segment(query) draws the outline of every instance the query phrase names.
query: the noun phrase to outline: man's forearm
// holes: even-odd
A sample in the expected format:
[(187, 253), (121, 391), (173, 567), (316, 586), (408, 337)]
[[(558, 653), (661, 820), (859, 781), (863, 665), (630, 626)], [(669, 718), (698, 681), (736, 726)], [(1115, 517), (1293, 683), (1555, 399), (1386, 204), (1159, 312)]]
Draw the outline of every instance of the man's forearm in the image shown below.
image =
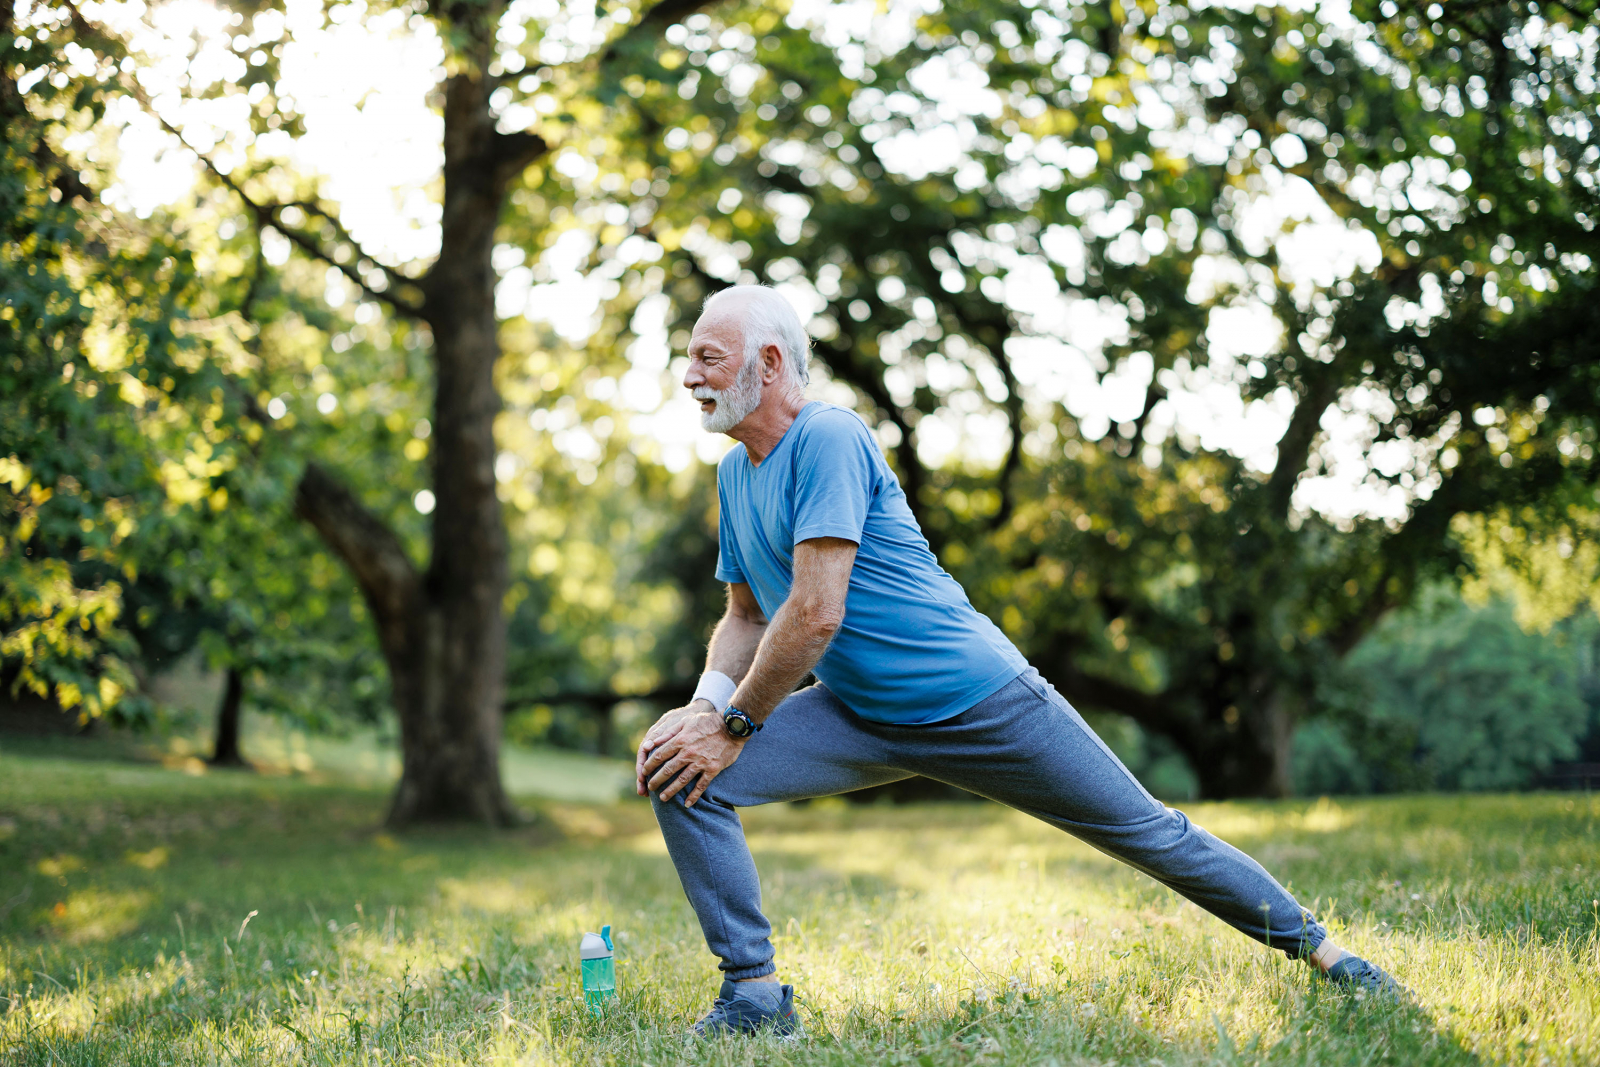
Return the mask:
[(732, 703), (759, 723), (787, 697), (823, 656), (837, 629), (837, 621), (816, 619), (792, 598), (777, 612), (761, 638), (748, 671), (744, 673)]
[(843, 621), (850, 577), (857, 549), (856, 543), (842, 538), (823, 537), (804, 540), (795, 546), (793, 581), (787, 599), (768, 621), (746, 584), (730, 584), (729, 609), (714, 634), (708, 657), (708, 668), (722, 672), (739, 682), (731, 702), (758, 723), (764, 720), (820, 660)]
[(750, 669), (768, 625), (765, 621), (758, 621), (729, 611), (719, 622), (712, 635), (707, 654), (706, 669), (718, 671), (728, 676), (736, 683), (744, 679)]

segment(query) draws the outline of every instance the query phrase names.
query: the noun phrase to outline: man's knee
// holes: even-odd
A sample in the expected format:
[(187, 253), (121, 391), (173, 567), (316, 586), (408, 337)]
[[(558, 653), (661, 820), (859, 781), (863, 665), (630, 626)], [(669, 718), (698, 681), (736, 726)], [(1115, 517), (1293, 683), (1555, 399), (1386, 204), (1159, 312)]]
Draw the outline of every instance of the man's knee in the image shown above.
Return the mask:
[(687, 795), (693, 790), (685, 788), (668, 800), (661, 800), (659, 792), (652, 792), (649, 798), (658, 823), (679, 823), (706, 819), (721, 820), (735, 815), (734, 807), (716, 797), (709, 791), (690, 807), (686, 802)]

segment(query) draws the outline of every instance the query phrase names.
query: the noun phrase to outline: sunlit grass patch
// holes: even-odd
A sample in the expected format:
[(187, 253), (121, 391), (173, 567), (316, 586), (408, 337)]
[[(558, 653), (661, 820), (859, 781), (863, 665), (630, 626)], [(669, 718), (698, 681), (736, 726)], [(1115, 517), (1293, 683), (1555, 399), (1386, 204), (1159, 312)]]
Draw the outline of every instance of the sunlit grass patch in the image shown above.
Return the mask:
[[(547, 804), (527, 831), (432, 830), (403, 835), (379, 832), (384, 793), (306, 780), (0, 757), (0, 964), (0, 1061), (9, 1064), (751, 1064), (1427, 1064), (1600, 1062), (1596, 798), (1571, 796), (1435, 797), (1190, 806), (1190, 815), (1268, 862), (1351, 946), (1389, 967), (1415, 994), (1412, 1002), (1359, 1004), (1108, 858), (1022, 815), (986, 804), (869, 809), (826, 804), (745, 812), (784, 978), (798, 986), (806, 1040), (689, 1042), (682, 1031), (711, 1001), (717, 978), (645, 804)], [(575, 962), (578, 934), (608, 921), (617, 929), (621, 997), (598, 1019), (583, 1007)]]
[(57, 938), (69, 944), (78, 945), (120, 937), (137, 929), (141, 919), (153, 900), (151, 892), (136, 890), (109, 891), (91, 887), (69, 893), (48, 911), (48, 920), (51, 931)]

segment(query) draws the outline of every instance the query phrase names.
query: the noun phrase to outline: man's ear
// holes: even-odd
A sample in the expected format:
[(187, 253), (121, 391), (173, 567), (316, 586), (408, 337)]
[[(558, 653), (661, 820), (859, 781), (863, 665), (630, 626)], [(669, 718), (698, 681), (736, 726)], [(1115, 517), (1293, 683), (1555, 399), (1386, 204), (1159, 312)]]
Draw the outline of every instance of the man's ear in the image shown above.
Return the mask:
[(782, 351), (776, 344), (768, 344), (761, 349), (762, 368), (763, 380), (768, 382), (776, 381), (781, 374), (782, 368)]

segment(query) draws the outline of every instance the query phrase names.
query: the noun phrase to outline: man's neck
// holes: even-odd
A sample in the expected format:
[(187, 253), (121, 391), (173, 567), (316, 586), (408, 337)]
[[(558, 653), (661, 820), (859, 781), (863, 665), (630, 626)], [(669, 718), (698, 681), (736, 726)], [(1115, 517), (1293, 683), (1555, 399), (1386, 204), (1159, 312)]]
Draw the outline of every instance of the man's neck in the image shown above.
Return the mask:
[(764, 398), (760, 405), (727, 434), (745, 445), (747, 455), (753, 465), (758, 466), (781, 440), (808, 401), (797, 388), (771, 398)]

